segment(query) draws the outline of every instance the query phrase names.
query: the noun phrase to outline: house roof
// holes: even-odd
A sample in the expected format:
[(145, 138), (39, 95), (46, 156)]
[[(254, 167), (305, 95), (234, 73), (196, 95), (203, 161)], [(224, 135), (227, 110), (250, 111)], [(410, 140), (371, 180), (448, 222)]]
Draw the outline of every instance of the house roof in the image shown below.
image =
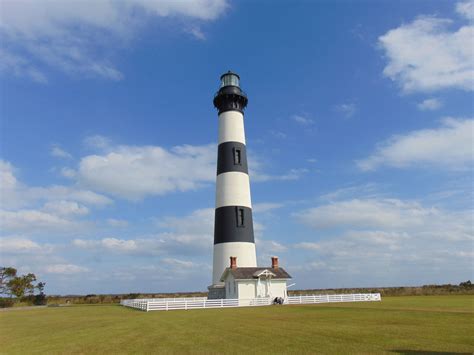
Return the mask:
[(221, 277), (221, 281), (225, 281), (224, 280), (228, 272), (232, 274), (234, 278), (238, 280), (241, 279), (254, 279), (258, 278), (262, 274), (271, 274), (272, 279), (288, 279), (292, 278), (284, 269), (280, 267), (276, 268), (267, 267), (238, 267), (234, 269), (227, 267)]

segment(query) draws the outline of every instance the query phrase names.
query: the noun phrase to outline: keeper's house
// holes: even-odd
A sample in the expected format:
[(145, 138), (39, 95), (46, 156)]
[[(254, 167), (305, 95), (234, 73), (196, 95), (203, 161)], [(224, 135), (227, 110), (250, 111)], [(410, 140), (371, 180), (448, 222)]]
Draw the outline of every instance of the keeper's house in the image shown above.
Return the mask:
[(226, 268), (221, 277), (220, 281), (224, 283), (225, 294), (225, 298), (230, 299), (238, 299), (271, 298), (281, 297), (285, 299), (287, 296), (287, 281), (292, 278), (284, 269), (279, 267), (277, 257), (272, 257), (272, 266), (267, 268), (263, 267), (237, 267), (237, 257), (230, 257), (230, 267)]

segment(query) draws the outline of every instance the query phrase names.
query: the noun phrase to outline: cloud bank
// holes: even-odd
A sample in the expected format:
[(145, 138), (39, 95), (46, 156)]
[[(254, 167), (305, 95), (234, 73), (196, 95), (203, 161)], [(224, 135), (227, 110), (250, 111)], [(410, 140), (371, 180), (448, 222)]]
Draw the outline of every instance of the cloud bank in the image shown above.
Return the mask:
[(366, 158), (356, 162), (359, 168), (364, 171), (371, 171), (383, 166), (388, 166), (397, 168), (420, 167), (429, 166), (441, 169), (452, 170), (464, 170), (470, 168), (474, 159), (473, 145), (474, 119), (464, 119), (446, 118), (441, 121), (441, 126), (437, 128), (417, 130), (399, 135), (395, 135), (385, 141), (378, 144), (373, 154)]
[[(474, 63), (472, 59), (472, 39), (474, 35), (474, 27), (471, 22), (456, 29), (452, 29), (453, 20), (449, 19), (430, 16), (420, 16), (412, 22), (391, 30), (379, 37), (379, 44), (384, 51), (388, 62), (383, 72), (385, 76), (391, 79), (399, 84), (403, 92), (407, 93), (420, 92), (430, 92), (450, 88), (470, 91), (474, 90)], [(457, 11), (461, 16), (472, 20), (473, 1), (460, 3), (457, 6)]]
[(2, 42), (2, 49), (0, 53), (0, 70), (41, 83), (47, 82), (48, 78), (45, 69), (53, 69), (78, 77), (96, 77), (116, 81), (124, 79), (123, 73), (115, 67), (113, 60), (113, 51), (130, 43), (148, 20), (159, 18), (182, 19), (186, 24), (181, 31), (189, 32), (195, 37), (201, 39), (206, 38), (199, 27), (200, 23), (215, 20), (224, 13), (228, 6), (226, 0), (151, 0), (147, 1), (141, 0), (62, 1), (6, 0), (1, 3), (2, 13), (0, 20), (0, 38)]

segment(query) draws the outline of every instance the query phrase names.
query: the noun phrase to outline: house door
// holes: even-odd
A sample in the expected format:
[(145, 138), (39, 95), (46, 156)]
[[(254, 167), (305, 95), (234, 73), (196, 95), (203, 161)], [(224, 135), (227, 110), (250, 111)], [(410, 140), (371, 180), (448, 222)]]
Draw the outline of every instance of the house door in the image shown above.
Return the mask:
[(262, 277), (258, 279), (257, 290), (257, 297), (261, 297), (265, 298), (270, 297), (270, 287), (269, 278), (264, 278)]
[(266, 297), (266, 283), (264, 279), (260, 278), (259, 277), (257, 284), (257, 298)]

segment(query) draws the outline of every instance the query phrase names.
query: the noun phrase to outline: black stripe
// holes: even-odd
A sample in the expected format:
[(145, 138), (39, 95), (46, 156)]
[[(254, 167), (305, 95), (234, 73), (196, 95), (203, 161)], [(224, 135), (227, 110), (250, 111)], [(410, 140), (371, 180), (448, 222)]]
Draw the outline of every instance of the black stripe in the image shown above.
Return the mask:
[(218, 110), (219, 114), (228, 111), (237, 111), (242, 113), (247, 105), (248, 101), (246, 94), (239, 87), (235, 86), (225, 86), (220, 89), (216, 94), (213, 101), (214, 105)]
[(217, 175), (227, 172), (242, 172), (248, 174), (247, 158), (246, 153), (246, 146), (239, 142), (225, 142), (218, 145)]
[[(252, 209), (247, 207), (237, 206), (226, 206), (215, 209), (215, 214), (214, 239), (214, 244), (230, 242), (247, 242), (254, 243), (253, 221), (252, 216)], [(239, 213), (243, 213), (243, 226), (239, 226)]]

